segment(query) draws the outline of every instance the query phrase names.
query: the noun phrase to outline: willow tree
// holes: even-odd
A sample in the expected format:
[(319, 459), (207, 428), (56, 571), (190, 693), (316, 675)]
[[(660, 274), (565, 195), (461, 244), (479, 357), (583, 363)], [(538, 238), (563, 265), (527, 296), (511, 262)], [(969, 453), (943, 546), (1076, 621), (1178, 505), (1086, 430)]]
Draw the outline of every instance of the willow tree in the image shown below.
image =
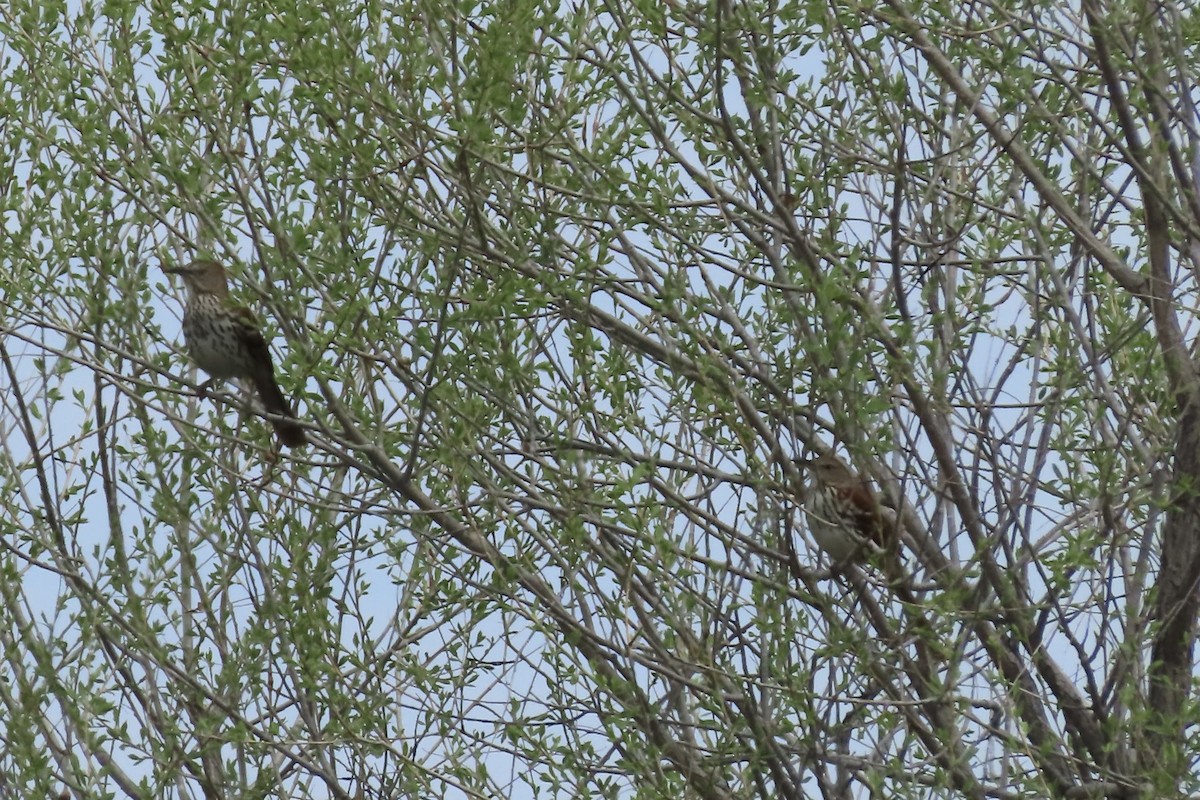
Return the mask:
[[(576, 3), (299, 3), (7, 4), (2, 10), (4, 240), (0, 298), (3, 446), (0, 769), (9, 792), (80, 797), (1154, 797), (1196, 791), (1193, 666), (1200, 556), (1200, 375), (1195, 354), (1200, 232), (1195, 10), (1173, 4), (977, 4)], [(251, 396), (233, 382), (206, 388), (180, 348), (181, 287), (161, 271), (202, 257), (221, 260), (272, 343), (277, 373), (308, 431), (308, 446), (279, 453)], [(870, 485), (904, 558), (898, 570), (830, 564), (812, 544), (801, 512), (806, 458), (832, 450)]]

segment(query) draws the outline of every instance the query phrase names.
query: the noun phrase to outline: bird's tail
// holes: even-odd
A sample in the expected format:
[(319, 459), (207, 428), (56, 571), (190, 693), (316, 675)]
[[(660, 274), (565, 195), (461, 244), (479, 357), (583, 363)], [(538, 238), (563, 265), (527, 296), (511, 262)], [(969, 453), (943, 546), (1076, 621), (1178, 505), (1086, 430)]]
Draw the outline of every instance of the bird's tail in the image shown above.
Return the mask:
[(273, 368), (268, 364), (266, 369), (256, 370), (252, 379), (265, 410), (276, 417), (269, 420), (280, 442), (289, 447), (295, 447), (304, 444), (307, 438), (303, 427), (296, 420), (291, 405), (282, 392), (274, 376)]

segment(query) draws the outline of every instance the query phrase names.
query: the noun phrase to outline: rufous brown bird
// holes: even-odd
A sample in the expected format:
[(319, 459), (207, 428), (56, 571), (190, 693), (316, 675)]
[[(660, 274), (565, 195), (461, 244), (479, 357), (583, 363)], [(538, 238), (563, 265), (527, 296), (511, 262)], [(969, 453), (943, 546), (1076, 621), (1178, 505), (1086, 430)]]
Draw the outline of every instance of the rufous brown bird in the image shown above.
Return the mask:
[(895, 556), (891, 526), (886, 524), (877, 499), (867, 484), (857, 476), (833, 453), (828, 452), (801, 464), (807, 467), (810, 475), (803, 504), (811, 533), (818, 546), (838, 565), (864, 562), (875, 548)]
[(183, 330), (187, 352), (194, 362), (211, 376), (211, 380), (246, 379), (254, 386), (266, 411), (272, 415), (269, 420), (282, 444), (293, 447), (306, 442), (305, 429), (297, 422), (291, 405), (277, 383), (269, 348), (251, 311), (230, 301), (225, 270), (218, 262), (198, 259), (183, 267), (164, 269), (168, 274), (180, 274), (189, 290), (183, 320)]
[(916, 651), (925, 669), (931, 672), (935, 663), (945, 662), (951, 655), (940, 644), (910, 586), (910, 581), (901, 564), (898, 531), (894, 520), (886, 518), (883, 510), (870, 486), (853, 472), (834, 453), (828, 452), (801, 464), (808, 467), (810, 477), (802, 500), (811, 533), (818, 545), (834, 562), (833, 569), (837, 570), (851, 563), (871, 562), (880, 567), (893, 594), (909, 607)]

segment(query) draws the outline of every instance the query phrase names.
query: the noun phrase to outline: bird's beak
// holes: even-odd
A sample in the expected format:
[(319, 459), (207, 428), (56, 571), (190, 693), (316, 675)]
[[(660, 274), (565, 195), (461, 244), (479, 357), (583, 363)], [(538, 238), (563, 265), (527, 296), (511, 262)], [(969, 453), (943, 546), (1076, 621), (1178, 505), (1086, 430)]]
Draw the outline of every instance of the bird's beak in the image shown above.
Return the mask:
[(167, 274), (184, 274), (188, 271), (183, 267), (163, 267), (162, 271)]

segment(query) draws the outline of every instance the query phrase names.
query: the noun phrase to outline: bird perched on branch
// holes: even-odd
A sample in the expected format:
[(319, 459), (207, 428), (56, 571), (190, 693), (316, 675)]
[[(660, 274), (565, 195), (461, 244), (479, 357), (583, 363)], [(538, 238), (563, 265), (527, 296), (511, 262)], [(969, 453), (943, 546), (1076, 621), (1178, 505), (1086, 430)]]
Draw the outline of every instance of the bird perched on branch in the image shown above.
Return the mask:
[(210, 376), (205, 388), (215, 380), (247, 379), (255, 388), (281, 443), (291, 447), (303, 444), (306, 439), (304, 428), (297, 422), (291, 405), (277, 383), (268, 346), (251, 311), (229, 301), (226, 271), (219, 263), (209, 260), (196, 260), (186, 266), (164, 269), (167, 273), (181, 275), (189, 291), (182, 323), (186, 350), (193, 361)]
[(933, 665), (949, 661), (951, 651), (942, 646), (933, 628), (925, 617), (925, 607), (919, 603), (910, 585), (910, 580), (901, 564), (897, 523), (889, 510), (885, 512), (869, 485), (854, 473), (834, 453), (828, 452), (809, 461), (800, 463), (809, 469), (810, 479), (803, 497), (803, 505), (811, 533), (819, 546), (833, 561), (835, 570), (850, 564), (872, 562), (881, 568), (890, 589), (908, 608), (916, 651), (926, 674), (932, 673)]
[(806, 490), (803, 504), (811, 533), (818, 546), (838, 565), (864, 562), (877, 547), (892, 558), (897, 557), (894, 527), (886, 522), (877, 499), (867, 484), (857, 476), (833, 453), (828, 452), (802, 464), (808, 468), (811, 478)]

